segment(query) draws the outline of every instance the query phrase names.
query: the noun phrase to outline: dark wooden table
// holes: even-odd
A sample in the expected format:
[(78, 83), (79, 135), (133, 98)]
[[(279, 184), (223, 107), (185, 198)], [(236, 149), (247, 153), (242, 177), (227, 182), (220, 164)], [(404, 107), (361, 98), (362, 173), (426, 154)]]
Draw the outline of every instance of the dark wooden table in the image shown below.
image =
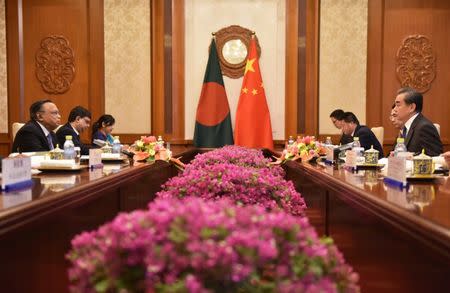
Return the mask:
[[(31, 189), (8, 193), (0, 193), (0, 292), (55, 292), (59, 293), (68, 292), (67, 263), (64, 256), (69, 251), (71, 238), (82, 231), (95, 229), (100, 225), (114, 218), (119, 212), (145, 208), (160, 189), (161, 184), (178, 172), (174, 166), (166, 162), (158, 161), (152, 164), (106, 164), (104, 169), (89, 170), (88, 168), (75, 172), (47, 172), (33, 176), (34, 185)], [(186, 162), (190, 161), (198, 151), (191, 150), (181, 154)]]
[[(433, 183), (413, 184), (408, 193), (385, 185), (376, 172), (367, 171), (354, 174), (341, 169), (289, 162), (285, 165), (287, 178), (292, 180), (305, 198), (308, 205), (307, 215), (319, 234), (327, 234), (332, 236), (346, 259), (360, 275), (363, 292), (450, 292), (448, 278), (450, 274), (450, 180), (439, 180)], [(69, 173), (43, 173), (33, 177), (34, 185), (32, 189), (10, 194), (0, 193), (0, 272), (1, 292), (68, 292), (67, 268), (68, 264), (64, 257), (70, 247), (70, 240), (81, 231), (96, 229), (100, 225), (112, 219), (120, 212), (146, 207), (164, 182), (177, 173), (177, 169), (168, 163), (159, 161), (153, 164), (122, 165), (109, 165), (103, 170), (87, 170)], [(193, 149), (181, 153), (183, 162), (188, 162), (200, 151)]]
[(308, 206), (307, 215), (319, 234), (331, 236), (346, 259), (360, 275), (362, 292), (450, 292), (450, 179), (444, 177), (431, 182), (413, 182), (407, 190), (384, 184), (381, 173), (375, 170), (365, 170), (354, 173), (338, 167), (315, 164), (288, 162), (285, 166), (288, 179), (293, 180), (298, 190), (302, 193)]

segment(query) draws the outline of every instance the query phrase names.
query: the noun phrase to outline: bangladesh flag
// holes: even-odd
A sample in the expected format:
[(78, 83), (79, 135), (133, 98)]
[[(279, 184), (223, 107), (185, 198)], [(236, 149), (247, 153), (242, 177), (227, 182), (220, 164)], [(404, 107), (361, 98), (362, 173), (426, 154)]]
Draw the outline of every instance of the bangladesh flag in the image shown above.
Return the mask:
[(201, 147), (216, 148), (233, 144), (233, 133), (231, 125), (231, 120), (230, 111), (219, 62), (215, 40), (213, 38), (211, 42), (208, 62), (206, 70), (201, 93), (197, 109), (195, 129), (193, 142), (196, 147)]

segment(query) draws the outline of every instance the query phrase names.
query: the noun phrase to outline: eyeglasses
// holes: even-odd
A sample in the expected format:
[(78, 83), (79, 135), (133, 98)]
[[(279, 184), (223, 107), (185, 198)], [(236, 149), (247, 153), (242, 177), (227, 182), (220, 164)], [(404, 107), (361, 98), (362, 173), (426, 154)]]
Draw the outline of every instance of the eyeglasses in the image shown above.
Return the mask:
[(46, 114), (44, 113), (49, 113), (54, 116), (56, 116), (60, 114), (60, 112), (58, 111), (52, 111), (48, 112), (44, 111), (38, 111), (38, 112), (42, 113)]

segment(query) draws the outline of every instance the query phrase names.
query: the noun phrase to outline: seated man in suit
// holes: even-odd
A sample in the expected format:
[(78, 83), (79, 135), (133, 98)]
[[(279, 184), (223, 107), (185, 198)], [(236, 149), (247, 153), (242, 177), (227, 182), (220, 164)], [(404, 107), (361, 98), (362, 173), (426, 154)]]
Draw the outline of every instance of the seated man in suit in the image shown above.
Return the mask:
[[(343, 117), (345, 112), (341, 109), (336, 109), (330, 114), (330, 118), (334, 126), (338, 129), (342, 131), (343, 121)], [(342, 133), (339, 144), (343, 145), (354, 141), (352, 137), (347, 135), (344, 133)]]
[(61, 117), (57, 106), (50, 100), (40, 100), (33, 103), (30, 107), (30, 120), (21, 128), (19, 130), (16, 135), (13, 143), (12, 152), (31, 152), (50, 151), (56, 146), (57, 140), (53, 131), (59, 126)]
[(433, 123), (421, 114), (423, 103), (423, 98), (422, 94), (411, 88), (401, 88), (397, 93), (395, 101), (394, 113), (399, 121), (403, 124), (402, 135), (405, 139), (405, 144), (408, 151), (417, 154), (421, 152), (423, 148), (426, 154), (432, 156), (436, 156), (442, 153), (443, 149), (439, 134)]
[(77, 106), (71, 110), (66, 124), (59, 128), (56, 134), (61, 148), (63, 148), (65, 140), (67, 135), (71, 135), (75, 147), (80, 147), (80, 151), (81, 155), (89, 155), (89, 147), (80, 142), (80, 134), (86, 129), (90, 127), (91, 117), (91, 113), (86, 109), (80, 106)]
[(374, 149), (379, 151), (379, 155), (383, 157), (383, 150), (381, 145), (371, 129), (364, 125), (360, 125), (359, 121), (355, 115), (351, 112), (345, 112), (343, 118), (343, 132), (348, 135), (352, 137), (359, 137), (360, 145), (366, 150), (370, 149), (372, 145)]

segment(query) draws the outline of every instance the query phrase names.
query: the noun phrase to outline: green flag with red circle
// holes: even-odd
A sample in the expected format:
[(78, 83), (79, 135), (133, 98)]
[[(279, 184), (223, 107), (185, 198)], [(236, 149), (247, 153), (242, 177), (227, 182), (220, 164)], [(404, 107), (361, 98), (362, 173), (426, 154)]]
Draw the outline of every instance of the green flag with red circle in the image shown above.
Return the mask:
[(214, 38), (211, 41), (209, 56), (202, 89), (197, 109), (194, 135), (193, 142), (196, 147), (200, 147), (217, 148), (226, 145), (230, 145), (234, 144), (230, 110), (226, 93), (217, 52), (216, 44)]

